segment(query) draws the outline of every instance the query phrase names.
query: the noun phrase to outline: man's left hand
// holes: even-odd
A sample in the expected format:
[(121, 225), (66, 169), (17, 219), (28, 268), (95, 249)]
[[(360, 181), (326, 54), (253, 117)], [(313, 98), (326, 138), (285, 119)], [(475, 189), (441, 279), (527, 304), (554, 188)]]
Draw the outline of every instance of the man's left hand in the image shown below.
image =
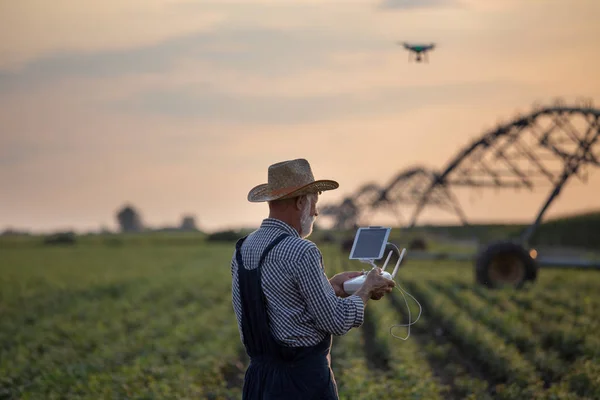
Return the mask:
[(341, 297), (348, 297), (349, 295), (344, 291), (343, 287), (343, 283), (348, 280), (358, 276), (362, 275), (362, 272), (356, 271), (347, 271), (345, 272), (339, 273), (333, 276), (329, 281), (335, 292), (336, 296)]

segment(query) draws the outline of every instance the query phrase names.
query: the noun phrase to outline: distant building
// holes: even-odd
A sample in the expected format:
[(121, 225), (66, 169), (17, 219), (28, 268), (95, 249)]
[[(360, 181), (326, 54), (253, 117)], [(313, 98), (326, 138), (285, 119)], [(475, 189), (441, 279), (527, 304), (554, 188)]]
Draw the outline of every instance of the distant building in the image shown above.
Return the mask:
[(183, 217), (180, 229), (184, 231), (198, 231), (198, 229), (196, 225), (195, 217), (190, 215), (187, 215)]
[(117, 219), (120, 226), (122, 232), (139, 232), (143, 231), (143, 224), (141, 218), (139, 214), (133, 207), (134, 206), (127, 205), (120, 210), (117, 214)]

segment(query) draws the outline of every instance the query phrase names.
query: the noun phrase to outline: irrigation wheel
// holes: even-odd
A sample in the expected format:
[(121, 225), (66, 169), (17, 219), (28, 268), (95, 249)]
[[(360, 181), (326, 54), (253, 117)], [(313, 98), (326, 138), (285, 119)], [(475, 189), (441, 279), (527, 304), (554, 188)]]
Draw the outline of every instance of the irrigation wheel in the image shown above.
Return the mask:
[(527, 281), (534, 281), (537, 277), (537, 265), (535, 261), (524, 247), (519, 244), (512, 242), (499, 242), (492, 244), (480, 253), (476, 259), (475, 272), (477, 283), (484, 285), (490, 288), (496, 288), (510, 286), (517, 288), (521, 288)]

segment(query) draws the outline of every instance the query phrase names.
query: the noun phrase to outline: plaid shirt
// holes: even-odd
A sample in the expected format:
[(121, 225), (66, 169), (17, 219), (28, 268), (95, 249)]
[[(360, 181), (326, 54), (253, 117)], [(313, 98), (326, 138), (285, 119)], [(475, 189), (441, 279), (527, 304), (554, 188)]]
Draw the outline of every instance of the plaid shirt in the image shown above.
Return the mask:
[[(344, 298), (337, 297), (324, 271), (322, 254), (314, 243), (300, 237), (297, 231), (288, 224), (273, 218), (267, 218), (262, 221), (260, 228), (250, 234), (244, 242), (241, 249), (244, 266), (248, 269), (256, 269), (261, 254), (271, 241), (282, 233), (286, 233), (290, 235), (272, 249), (262, 265), (262, 287), (267, 299), (267, 311), (270, 319), (272, 332), (277, 339), (289, 346), (312, 346), (323, 340), (328, 333), (335, 335), (345, 335), (351, 328), (361, 326), (364, 318), (364, 305), (362, 299), (355, 295)], [(241, 340), (244, 341), (241, 326), (241, 306), (238, 281), (236, 253), (234, 249), (231, 265), (232, 281), (232, 301), (237, 320)]]

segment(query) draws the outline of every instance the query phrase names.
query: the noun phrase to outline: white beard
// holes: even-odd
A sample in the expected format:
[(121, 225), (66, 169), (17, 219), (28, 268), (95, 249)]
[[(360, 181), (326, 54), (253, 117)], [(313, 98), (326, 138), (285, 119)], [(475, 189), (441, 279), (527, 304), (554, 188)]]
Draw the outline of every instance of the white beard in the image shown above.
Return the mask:
[(313, 225), (315, 217), (310, 215), (311, 203), (307, 201), (307, 204), (301, 215), (301, 228), (300, 237), (304, 238), (308, 237), (312, 232)]

